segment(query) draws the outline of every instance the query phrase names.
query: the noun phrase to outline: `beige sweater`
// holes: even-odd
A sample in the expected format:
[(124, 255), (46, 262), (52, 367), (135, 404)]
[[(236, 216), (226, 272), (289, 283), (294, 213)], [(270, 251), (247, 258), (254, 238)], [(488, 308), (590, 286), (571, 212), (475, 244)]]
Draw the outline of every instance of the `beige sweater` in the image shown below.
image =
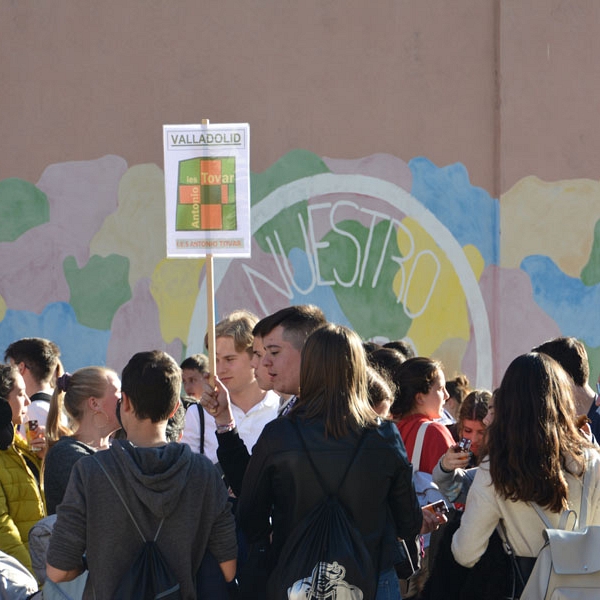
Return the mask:
[[(514, 502), (501, 498), (496, 492), (491, 482), (488, 462), (484, 461), (480, 466), (470, 489), (460, 527), (454, 535), (452, 542), (452, 551), (457, 562), (466, 567), (472, 567), (485, 552), (489, 539), (500, 519), (504, 520), (509, 540), (517, 556), (536, 557), (544, 544), (543, 534), (544, 524), (532, 506), (524, 502)], [(590, 481), (587, 524), (600, 525), (600, 454), (593, 449), (589, 466), (590, 472)], [(569, 507), (579, 513), (582, 488), (582, 480), (567, 473), (567, 479), (569, 486)], [(545, 514), (553, 526), (557, 526), (561, 515), (544, 510)]]

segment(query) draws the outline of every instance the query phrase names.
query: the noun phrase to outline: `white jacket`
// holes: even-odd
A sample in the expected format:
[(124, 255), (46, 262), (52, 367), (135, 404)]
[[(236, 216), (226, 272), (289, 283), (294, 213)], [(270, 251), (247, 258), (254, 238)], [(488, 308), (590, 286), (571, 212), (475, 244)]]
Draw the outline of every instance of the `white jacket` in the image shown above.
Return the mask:
[[(466, 567), (472, 567), (484, 553), (491, 535), (501, 519), (504, 521), (509, 541), (517, 556), (536, 557), (544, 544), (543, 533), (545, 526), (533, 507), (526, 502), (506, 500), (500, 497), (492, 484), (489, 469), (489, 462), (485, 459), (480, 465), (467, 497), (466, 507), (462, 518), (460, 527), (453, 536), (451, 549), (457, 562)], [(590, 472), (587, 525), (600, 525), (600, 455), (597, 450), (592, 450), (589, 466)], [(582, 479), (566, 473), (569, 489), (569, 507), (579, 513), (581, 499)], [(557, 526), (561, 515), (545, 510), (545, 514), (553, 526)]]

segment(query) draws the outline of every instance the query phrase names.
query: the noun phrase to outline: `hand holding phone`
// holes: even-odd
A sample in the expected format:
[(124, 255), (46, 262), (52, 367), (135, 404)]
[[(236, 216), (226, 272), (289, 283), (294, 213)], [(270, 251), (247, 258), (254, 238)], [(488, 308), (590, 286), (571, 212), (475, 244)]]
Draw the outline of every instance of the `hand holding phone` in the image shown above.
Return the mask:
[(441, 499), (433, 503), (428, 504), (422, 507), (425, 510), (427, 510), (437, 515), (449, 515), (449, 509), (444, 499)]
[(458, 444), (459, 449), (463, 452), (469, 452), (471, 447), (472, 441), (471, 439), (465, 438), (463, 437)]
[(423, 521), (421, 531), (421, 535), (424, 535), (438, 529), (440, 525), (446, 523), (448, 520), (447, 515), (449, 511), (448, 507), (443, 499), (436, 502), (426, 505), (422, 507)]

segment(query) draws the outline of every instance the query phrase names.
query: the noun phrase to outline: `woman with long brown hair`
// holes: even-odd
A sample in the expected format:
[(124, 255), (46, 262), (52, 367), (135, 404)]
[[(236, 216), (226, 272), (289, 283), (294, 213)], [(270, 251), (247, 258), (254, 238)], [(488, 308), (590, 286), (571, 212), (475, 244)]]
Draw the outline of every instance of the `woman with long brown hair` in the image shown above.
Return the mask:
[(545, 525), (531, 504), (538, 504), (554, 528), (558, 525), (561, 513), (568, 508), (578, 512), (580, 507), (583, 474), (588, 469), (591, 481), (587, 524), (600, 525), (600, 455), (595, 447), (584, 438), (576, 425), (571, 383), (563, 369), (550, 356), (533, 352), (517, 357), (508, 367), (501, 383), (494, 395), (494, 418), (487, 431), (487, 457), (481, 463), (468, 495), (466, 507), (460, 527), (453, 537), (452, 551), (457, 561), (464, 566), (472, 567), (485, 551), (489, 538), (501, 520), (504, 524), (509, 543), (518, 557), (536, 557), (544, 544), (543, 532)]
[[(414, 539), (421, 529), (422, 517), (412, 482), (410, 466), (396, 426), (390, 421), (382, 421), (370, 406), (367, 394), (367, 363), (361, 340), (358, 335), (346, 327), (329, 324), (318, 329), (308, 338), (302, 350), (300, 374), (300, 397), (291, 413), (267, 424), (255, 447), (246, 473), (238, 507), (239, 522), (251, 543), (272, 530), (271, 556), (276, 560), (294, 528), (324, 497), (321, 479), (333, 490), (343, 481), (337, 495), (356, 523), (379, 577), (379, 594), (384, 588), (389, 598), (400, 598), (391, 550), (397, 536), (407, 540)], [(352, 467), (347, 471), (353, 457)]]

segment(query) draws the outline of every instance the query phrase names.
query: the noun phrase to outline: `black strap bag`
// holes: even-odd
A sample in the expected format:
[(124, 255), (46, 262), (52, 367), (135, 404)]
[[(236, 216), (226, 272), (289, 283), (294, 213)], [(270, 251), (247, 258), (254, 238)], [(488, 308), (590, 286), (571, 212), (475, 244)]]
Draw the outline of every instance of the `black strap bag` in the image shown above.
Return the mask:
[(351, 460), (337, 488), (330, 490), (315, 465), (297, 423), (294, 422), (300, 439), (324, 494), (323, 498), (296, 526), (284, 544), (276, 566), (267, 583), (267, 599), (272, 600), (310, 600), (340, 598), (351, 600), (370, 600), (375, 597), (378, 575), (364, 541), (349, 512), (343, 505), (338, 494), (365, 438), (364, 433), (355, 449)]
[(138, 524), (115, 483), (98, 458), (94, 457), (114, 489), (134, 524), (144, 543), (141, 550), (121, 580), (114, 594), (114, 600), (182, 600), (180, 585), (156, 543), (159, 534), (165, 519), (160, 520), (157, 532), (152, 540), (146, 540)]

